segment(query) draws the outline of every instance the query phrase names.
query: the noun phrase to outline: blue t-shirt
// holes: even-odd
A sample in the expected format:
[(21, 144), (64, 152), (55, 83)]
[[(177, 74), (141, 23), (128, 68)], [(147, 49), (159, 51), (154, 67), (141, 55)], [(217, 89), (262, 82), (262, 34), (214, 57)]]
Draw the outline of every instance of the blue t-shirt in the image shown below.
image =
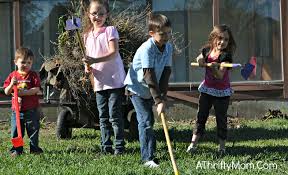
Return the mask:
[(157, 80), (157, 83), (159, 83), (161, 76), (165, 66), (171, 66), (172, 64), (172, 54), (173, 48), (171, 43), (166, 43), (165, 50), (162, 52), (160, 52), (156, 45), (153, 37), (151, 37), (138, 48), (132, 62), (127, 75), (125, 79), (124, 84), (127, 85), (127, 89), (133, 93), (143, 98), (147, 99), (151, 98), (150, 90), (149, 90), (148, 86), (145, 81), (144, 78), (143, 68), (154, 68)]

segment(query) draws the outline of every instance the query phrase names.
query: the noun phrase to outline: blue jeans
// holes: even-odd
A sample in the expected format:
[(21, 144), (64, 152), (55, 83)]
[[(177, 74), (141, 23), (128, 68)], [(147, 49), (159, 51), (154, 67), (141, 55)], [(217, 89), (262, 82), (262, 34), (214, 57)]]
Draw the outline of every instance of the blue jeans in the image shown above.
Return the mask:
[(96, 94), (96, 98), (97, 106), (99, 113), (100, 126), (101, 134), (101, 148), (103, 152), (111, 152), (112, 150), (112, 146), (113, 144), (111, 140), (111, 132), (112, 128), (113, 128), (115, 140), (115, 150), (122, 151), (124, 150), (124, 144), (125, 146), (124, 137), (124, 126), (123, 119), (122, 102), (123, 96), (124, 94), (123, 89), (107, 89), (109, 90), (97, 91)]
[[(36, 152), (40, 149), (38, 145), (39, 141), (40, 118), (39, 112), (37, 108), (33, 109), (24, 111), (20, 111), (20, 118), (22, 137), (24, 137), (25, 133), (25, 129), (26, 127), (27, 134), (30, 140), (30, 152)], [(11, 137), (14, 138), (18, 136), (17, 132), (16, 119), (16, 115), (15, 111), (12, 111), (11, 122)], [(19, 153), (19, 154), (23, 153), (23, 147), (19, 147), (15, 148), (14, 145), (10, 150), (10, 152), (14, 152), (15, 151)]]
[(136, 95), (131, 95), (131, 100), (135, 109), (138, 122), (139, 138), (140, 143), (141, 157), (142, 161), (149, 161), (154, 159), (154, 153), (156, 149), (156, 142), (155, 135), (153, 129), (154, 121), (155, 123), (152, 107), (154, 104), (153, 98), (149, 99), (144, 99)]

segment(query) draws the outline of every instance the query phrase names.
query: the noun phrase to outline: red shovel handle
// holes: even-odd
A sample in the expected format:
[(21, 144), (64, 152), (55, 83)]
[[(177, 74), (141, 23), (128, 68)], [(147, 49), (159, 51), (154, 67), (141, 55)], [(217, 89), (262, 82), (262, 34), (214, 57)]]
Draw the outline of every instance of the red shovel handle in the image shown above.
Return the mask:
[(17, 131), (18, 137), (21, 137), (22, 138), (21, 126), (20, 119), (20, 113), (18, 99), (18, 90), (17, 85), (15, 85), (13, 86), (14, 96), (14, 104), (16, 116), (16, 121)]
[(24, 145), (24, 142), (22, 137), (21, 128), (20, 117), (20, 113), (18, 99), (18, 92), (17, 85), (15, 85), (13, 86), (14, 94), (14, 99), (11, 100), (14, 100), (14, 105), (16, 116), (17, 135), (19, 135), (15, 138), (13, 138), (11, 139), (13, 146), (13, 147), (18, 148), (16, 147), (20, 147)]

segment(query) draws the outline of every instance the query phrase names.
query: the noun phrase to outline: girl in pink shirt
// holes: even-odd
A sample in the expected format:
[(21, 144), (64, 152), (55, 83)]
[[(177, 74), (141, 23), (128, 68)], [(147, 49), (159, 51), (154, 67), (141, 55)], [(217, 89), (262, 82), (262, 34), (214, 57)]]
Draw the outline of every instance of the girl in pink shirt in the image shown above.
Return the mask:
[[(96, 93), (96, 100), (99, 113), (101, 136), (101, 148), (103, 153), (107, 153), (122, 154), (124, 150), (124, 131), (122, 111), (122, 104), (121, 102), (124, 94), (123, 91), (124, 84), (123, 83), (126, 75), (124, 69), (123, 63), (119, 53), (119, 48), (118, 44), (119, 36), (117, 30), (114, 26), (107, 26), (106, 20), (109, 14), (109, 6), (107, 2), (100, 0), (91, 0), (87, 10), (87, 19), (86, 24), (88, 24), (84, 29), (84, 42), (86, 49), (86, 56), (82, 61), (90, 67), (85, 66), (85, 72), (88, 73), (92, 72), (94, 79), (94, 83), (93, 88)], [(111, 136), (110, 129), (112, 125), (115, 138), (115, 150), (113, 151), (112, 147), (113, 143), (110, 138)]]

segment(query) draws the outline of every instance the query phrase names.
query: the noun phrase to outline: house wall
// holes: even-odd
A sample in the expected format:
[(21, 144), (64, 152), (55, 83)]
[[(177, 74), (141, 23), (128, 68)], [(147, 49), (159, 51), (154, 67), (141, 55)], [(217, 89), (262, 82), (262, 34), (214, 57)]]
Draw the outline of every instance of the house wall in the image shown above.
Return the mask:
[[(231, 25), (238, 43), (238, 47), (235, 59), (236, 62), (244, 63), (248, 61), (251, 56), (256, 56), (258, 59), (256, 76), (248, 82), (253, 81), (266, 84), (274, 83), (274, 81), (283, 82), (284, 86), (283, 94), (287, 99), (288, 95), (288, 40), (288, 24), (287, 20), (288, 12), (288, 4), (286, 0), (263, 0), (259, 1), (243, 0), (217, 0), (219, 7), (219, 22)], [(173, 74), (171, 80), (171, 84), (176, 83), (196, 83), (201, 81), (203, 77), (203, 72), (201, 69), (191, 68), (189, 64), (197, 55), (201, 46), (206, 40), (208, 35), (212, 28), (215, 15), (212, 10), (214, 0), (169, 0), (169, 4), (166, 0), (150, 0), (152, 5), (152, 10), (167, 15), (172, 21), (173, 31), (183, 33), (185, 47), (188, 47), (181, 54), (176, 56), (173, 61)], [(21, 43), (27, 47), (32, 47), (33, 52), (38, 56), (33, 68), (37, 70), (40, 66), (43, 60), (43, 56), (48, 56), (54, 53), (54, 45), (49, 41), (55, 41), (57, 34), (57, 18), (65, 13), (64, 6), (60, 3), (65, 4), (66, 0), (59, 0), (60, 5), (53, 1), (33, 1), (19, 1), (21, 5)], [(10, 71), (13, 70), (14, 43), (13, 22), (13, 1), (0, 1), (0, 33), (6, 35), (1, 35), (0, 46), (0, 80), (1, 84)], [(269, 108), (280, 106), (286, 110), (287, 103), (279, 101), (245, 101), (243, 102), (233, 102), (229, 112), (231, 115), (256, 117), (265, 114)], [(34, 16), (39, 20), (39, 26), (31, 28), (25, 9), (31, 13), (31, 9), (27, 10), (34, 4), (36, 7)], [(195, 109), (189, 104), (176, 101), (175, 104), (184, 105), (183, 112), (188, 111), (181, 118), (190, 118), (189, 116), (195, 115)], [(232, 81), (240, 81), (246, 83), (239, 74), (239, 69), (232, 72)], [(45, 17), (36, 15), (44, 9), (48, 10)], [(130, 1), (123, 1), (123, 4), (129, 5)], [(36, 18), (29, 21), (35, 22)], [(251, 10), (245, 11), (246, 7)]]

